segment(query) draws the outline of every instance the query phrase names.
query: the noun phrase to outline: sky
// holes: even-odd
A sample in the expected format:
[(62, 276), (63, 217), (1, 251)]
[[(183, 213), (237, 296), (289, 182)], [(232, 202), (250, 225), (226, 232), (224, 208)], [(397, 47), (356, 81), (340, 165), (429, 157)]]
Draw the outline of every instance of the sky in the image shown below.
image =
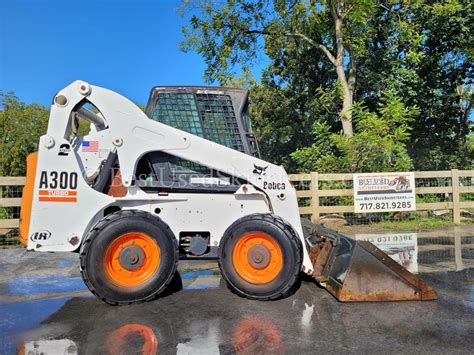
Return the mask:
[(185, 53), (179, 50), (179, 42), (183, 40), (180, 27), (186, 23), (177, 10), (180, 5), (180, 0), (60, 0), (0, 0), (0, 89), (5, 92), (12, 91), (25, 103), (37, 102), (48, 106), (55, 93), (77, 79), (114, 90), (140, 104), (146, 104), (150, 90), (155, 85), (205, 85), (203, 77), (205, 66), (203, 59), (195, 53)]

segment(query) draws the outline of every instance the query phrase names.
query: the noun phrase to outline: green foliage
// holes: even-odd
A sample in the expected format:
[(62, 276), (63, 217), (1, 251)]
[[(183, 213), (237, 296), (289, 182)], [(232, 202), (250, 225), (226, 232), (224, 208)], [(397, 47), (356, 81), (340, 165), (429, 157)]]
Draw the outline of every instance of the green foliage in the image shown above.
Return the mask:
[[(472, 134), (468, 137), (467, 142), (467, 151), (469, 155), (474, 156), (474, 134)], [(471, 162), (471, 167), (472, 169), (472, 165), (473, 167), (474, 162)]]
[(251, 89), (257, 85), (257, 81), (253, 75), (248, 67), (244, 67), (241, 72), (242, 73), (238, 76), (233, 76), (226, 78), (223, 82), (222, 80), (221, 85), (228, 87), (241, 88)]
[(254, 87), (251, 92), (251, 113), (254, 129), (257, 136), (260, 148), (264, 159), (280, 164), (284, 165), (291, 168), (294, 163), (290, 158), (290, 153), (299, 148), (309, 145), (312, 140), (311, 131), (312, 119), (306, 108), (296, 109), (301, 98), (297, 95), (289, 88), (280, 89), (275, 87), (264, 87), (259, 85)]
[(0, 219), (6, 219), (10, 218), (10, 215), (7, 209), (3, 207), (0, 207)]
[[(304, 47), (311, 47), (311, 42), (304, 39), (301, 34), (330, 48), (335, 48), (334, 24), (330, 9), (331, 6), (337, 7), (344, 20), (344, 32), (345, 44), (351, 47), (356, 57), (366, 51), (366, 38), (371, 35), (372, 29), (367, 27), (367, 18), (374, 16), (377, 7), (372, 0), (318, 1), (244, 0), (215, 1), (209, 0), (183, 0), (182, 14), (192, 13), (189, 24), (181, 29), (186, 40), (181, 43), (181, 49), (185, 51), (193, 50), (202, 55), (207, 65), (205, 76), (210, 81), (217, 79), (222, 82), (234, 74), (236, 65), (246, 65), (260, 61), (259, 53), (263, 44), (266, 53), (271, 56), (273, 51), (278, 48), (285, 48), (294, 44)], [(263, 42), (261, 36), (268, 36)]]
[(403, 171), (412, 169), (412, 162), (406, 151), (406, 143), (410, 136), (410, 123), (419, 115), (419, 110), (416, 106), (412, 107), (406, 107), (400, 98), (391, 91), (387, 91), (382, 98), (377, 112), (371, 112), (364, 106), (358, 103), (353, 106), (353, 116), (356, 129), (355, 134), (351, 137), (336, 133), (331, 133), (329, 125), (317, 122), (313, 126), (314, 141), (311, 146), (296, 150), (291, 156), (299, 165), (302, 171), (317, 171), (322, 173), (351, 172)]
[(371, 228), (377, 229), (377, 228), (393, 230), (420, 230), (431, 229), (455, 226), (455, 223), (449, 220), (438, 218), (434, 218), (416, 217), (418, 218), (404, 220), (390, 221), (384, 221), (371, 225)]
[[(264, 158), (279, 164), (284, 164), (288, 170), (308, 170), (320, 165), (327, 171), (339, 171), (343, 168), (373, 170), (374, 165), (364, 161), (354, 161), (359, 153), (378, 155), (373, 164), (381, 164), (380, 168), (411, 167), (410, 159), (417, 170), (449, 169), (453, 168), (468, 169), (473, 167), (474, 152), (471, 134), (473, 63), (473, 3), (459, 0), (441, 1), (397, 1), (375, 2), (366, 0), (340, 1), (301, 1), (232, 0), (218, 2), (202, 0), (186, 0), (186, 6), (192, 10), (193, 17), (185, 31), (184, 49), (199, 52), (207, 63), (206, 79), (226, 82), (235, 75), (239, 68), (251, 66), (266, 57), (269, 61), (260, 82), (252, 87), (254, 125)], [(372, 131), (361, 134), (362, 126), (355, 128), (360, 140), (334, 136), (340, 134), (341, 124), (338, 118), (342, 100), (341, 88), (334, 67), (323, 52), (300, 37), (285, 34), (300, 33), (325, 46), (334, 54), (336, 47), (333, 19), (329, 10), (329, 4), (336, 4), (345, 15), (343, 30), (343, 44), (347, 48), (344, 64), (347, 73), (350, 52), (356, 60), (357, 77), (353, 101), (359, 103), (351, 110), (356, 115), (368, 117), (364, 121)], [(375, 136), (380, 128), (377, 120), (369, 119), (372, 112), (378, 118), (385, 116), (380, 110), (381, 98), (386, 91), (394, 92), (409, 107), (419, 107), (419, 114), (406, 124), (410, 129), (393, 130), (388, 140), (394, 142), (403, 141), (402, 146), (378, 141)], [(322, 142), (314, 142), (314, 134), (321, 135)], [(287, 158), (292, 152), (296, 152), (297, 159)], [(405, 131), (410, 133), (408, 140), (402, 137)], [(385, 144), (375, 149), (373, 143)], [(266, 34), (256, 31), (251, 29), (265, 30)], [(353, 117), (354, 123), (361, 118)]]
[(440, 202), (444, 200), (445, 196), (441, 194), (425, 194), (421, 195), (416, 195), (416, 203), (433, 203)]
[(40, 136), (46, 133), (49, 110), (43, 106), (38, 104), (26, 104), (22, 102), (12, 93), (4, 94), (0, 90), (0, 176), (23, 176), (26, 172), (26, 156), (30, 153), (36, 151)]
[(473, 2), (451, 0), (426, 2), (418, 1), (392, 6), (390, 12), (380, 9), (380, 14), (372, 18), (377, 30), (372, 40), (368, 45), (370, 49), (360, 62), (358, 73), (358, 84), (356, 88), (356, 100), (362, 100), (372, 110), (377, 107), (381, 92), (388, 88), (396, 91), (408, 105), (417, 105), (420, 109), (420, 115), (411, 123), (412, 135), (407, 144), (408, 152), (412, 159), (417, 170), (438, 170), (455, 168), (468, 169), (473, 166), (474, 154), (468, 147), (468, 137), (471, 131), (469, 120), (472, 110), (473, 54)]

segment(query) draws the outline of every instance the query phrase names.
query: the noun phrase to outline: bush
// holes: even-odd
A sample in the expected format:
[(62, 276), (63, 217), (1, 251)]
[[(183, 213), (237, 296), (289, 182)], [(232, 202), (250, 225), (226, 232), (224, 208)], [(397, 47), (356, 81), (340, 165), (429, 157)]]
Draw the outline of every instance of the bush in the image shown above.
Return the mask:
[(377, 112), (372, 112), (360, 104), (354, 104), (352, 109), (355, 128), (354, 136), (348, 136), (341, 133), (330, 133), (330, 125), (324, 123), (316, 122), (313, 128), (314, 142), (311, 146), (300, 149), (291, 154), (292, 158), (296, 161), (302, 172), (317, 171), (321, 173), (395, 171), (404, 171), (413, 169), (412, 161), (406, 150), (406, 143), (410, 136), (410, 130), (409, 123), (419, 114), (419, 110), (416, 106), (412, 107), (406, 107), (400, 98), (391, 91), (384, 94)]

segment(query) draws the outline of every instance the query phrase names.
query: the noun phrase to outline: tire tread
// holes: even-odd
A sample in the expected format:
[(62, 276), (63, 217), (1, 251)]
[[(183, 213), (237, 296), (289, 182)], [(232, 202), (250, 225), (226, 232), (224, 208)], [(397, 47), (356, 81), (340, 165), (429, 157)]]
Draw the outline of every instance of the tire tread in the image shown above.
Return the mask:
[[(300, 240), (292, 227), (285, 222), (282, 218), (273, 214), (266, 214), (256, 213), (245, 216), (233, 223), (227, 230), (231, 230), (235, 225), (243, 223), (247, 221), (253, 221), (258, 220), (277, 225), (281, 229), (287, 232), (286, 235), (290, 237), (289, 240), (298, 251), (298, 264), (302, 264), (303, 254), (302, 246)], [(256, 296), (250, 295), (234, 287), (228, 279), (223, 271), (220, 258), (219, 257), (218, 262), (222, 277), (225, 281), (228, 289), (236, 295), (252, 300), (259, 300), (263, 301), (276, 300), (281, 298), (285, 298), (293, 293), (293, 292), (298, 285), (300, 270), (296, 270), (291, 277), (286, 287), (276, 294), (271, 296)]]
[[(120, 306), (123, 305), (137, 304), (147, 302), (156, 299), (159, 294), (170, 284), (177, 269), (178, 263), (178, 246), (175, 239), (175, 261), (171, 275), (162, 288), (145, 298), (134, 301), (113, 301), (100, 295), (91, 283), (89, 282), (88, 271), (86, 267), (86, 256), (91, 244), (92, 240), (98, 236), (101, 230), (111, 223), (122, 219), (134, 216), (143, 216), (144, 218), (151, 219), (155, 224), (157, 219), (157, 218), (147, 212), (139, 210), (122, 210), (110, 214), (100, 220), (86, 235), (80, 249), (80, 271), (84, 282), (90, 291), (98, 298), (107, 304)], [(169, 226), (161, 220), (158, 221), (165, 224), (168, 230)]]

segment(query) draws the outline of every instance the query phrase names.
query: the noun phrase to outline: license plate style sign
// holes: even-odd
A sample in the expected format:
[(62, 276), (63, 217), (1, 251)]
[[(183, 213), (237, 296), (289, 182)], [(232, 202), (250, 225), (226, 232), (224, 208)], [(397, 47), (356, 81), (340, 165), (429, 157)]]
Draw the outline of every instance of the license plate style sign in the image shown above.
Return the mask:
[(353, 178), (354, 194), (354, 209), (356, 213), (375, 212), (408, 211), (412, 211), (416, 210), (415, 180), (413, 172), (396, 172), (394, 173), (376, 173), (354, 174)]

